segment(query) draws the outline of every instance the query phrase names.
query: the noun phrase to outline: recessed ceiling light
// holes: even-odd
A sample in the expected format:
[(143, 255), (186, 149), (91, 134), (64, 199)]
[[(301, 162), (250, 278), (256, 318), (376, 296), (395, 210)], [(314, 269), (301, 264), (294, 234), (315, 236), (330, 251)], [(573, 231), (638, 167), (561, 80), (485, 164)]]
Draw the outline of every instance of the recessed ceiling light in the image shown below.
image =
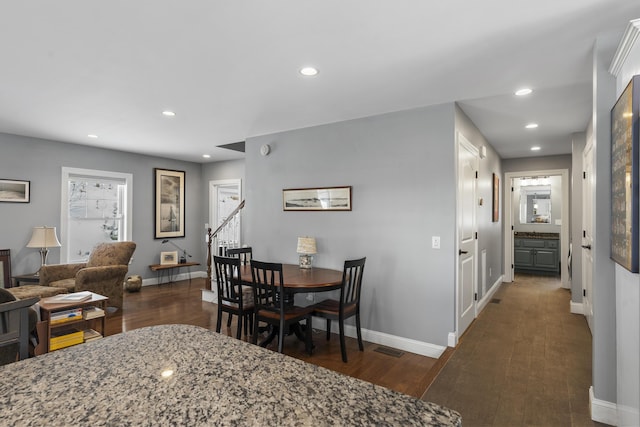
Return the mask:
[(161, 113), (165, 116), (172, 117), (176, 115), (175, 112), (166, 110)]
[(538, 151), (542, 148), (539, 146), (533, 146), (532, 148), (531, 146), (531, 151)]
[(530, 123), (525, 126), (526, 129), (534, 129), (538, 127), (538, 124), (536, 123)]
[(523, 96), (528, 95), (532, 93), (532, 89), (528, 88), (524, 88), (517, 90), (515, 93), (516, 96)]
[(318, 74), (318, 70), (316, 68), (312, 67), (302, 67), (299, 72), (303, 75), (306, 76), (314, 76)]
[(209, 158), (212, 156), (208, 154), (203, 154), (202, 157), (205, 158)]
[(87, 136), (88, 138), (97, 139), (98, 137), (97, 135), (93, 134), (88, 134)]

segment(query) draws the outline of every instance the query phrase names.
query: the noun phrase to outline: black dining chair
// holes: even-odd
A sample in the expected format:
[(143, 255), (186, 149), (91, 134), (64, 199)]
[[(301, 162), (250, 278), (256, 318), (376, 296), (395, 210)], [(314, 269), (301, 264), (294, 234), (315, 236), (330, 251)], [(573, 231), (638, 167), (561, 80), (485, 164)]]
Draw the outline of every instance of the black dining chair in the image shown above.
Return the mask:
[[(243, 247), (241, 248), (225, 248), (225, 257), (240, 258), (241, 262), (241, 265), (249, 265), (252, 258), (252, 247)], [(245, 299), (253, 297), (251, 287), (245, 287)], [(232, 322), (232, 315), (229, 313), (227, 321), (227, 327), (230, 327)]]
[(339, 325), (339, 332), (342, 357), (343, 362), (348, 362), (345, 343), (344, 324), (345, 319), (355, 316), (356, 320), (357, 337), (360, 351), (364, 351), (361, 332), (360, 309), (360, 302), (363, 273), (366, 260), (366, 257), (355, 260), (349, 260), (345, 261), (343, 271), (342, 284), (340, 290), (340, 300), (326, 299), (312, 306), (314, 316), (321, 317), (326, 319), (326, 339), (329, 340), (331, 332), (331, 320), (337, 320)]
[[(284, 337), (287, 333), (289, 327), (303, 320), (306, 322), (305, 345), (307, 353), (312, 355), (312, 319), (311, 314), (313, 310), (309, 307), (287, 306), (285, 302), (285, 290), (283, 282), (282, 264), (252, 260), (251, 265), (255, 310), (254, 314), (253, 343), (257, 345), (259, 322), (264, 322), (277, 329), (272, 331), (278, 335), (278, 352), (283, 353)], [(267, 346), (268, 340), (264, 341), (260, 346)]]
[(241, 259), (241, 264), (245, 265), (249, 265), (252, 258), (252, 247), (242, 247), (240, 248), (228, 248), (226, 251), (226, 257), (236, 257)]
[[(253, 330), (253, 320), (254, 304), (250, 286), (243, 285), (240, 269), (241, 262), (239, 258), (224, 257), (214, 256), (214, 261), (217, 287), (218, 313), (216, 328), (216, 332), (220, 332), (223, 312), (227, 313), (229, 321), (233, 315), (238, 315), (238, 321), (236, 337), (240, 340), (244, 321), (244, 332), (248, 337), (248, 332)], [(227, 325), (230, 326), (230, 320)]]

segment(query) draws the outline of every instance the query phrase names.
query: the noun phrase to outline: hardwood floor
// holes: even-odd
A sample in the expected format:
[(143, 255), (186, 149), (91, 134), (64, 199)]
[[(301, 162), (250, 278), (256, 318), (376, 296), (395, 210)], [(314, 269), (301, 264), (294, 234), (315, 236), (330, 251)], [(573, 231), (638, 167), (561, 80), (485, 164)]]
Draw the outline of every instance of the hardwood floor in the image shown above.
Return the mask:
[[(304, 343), (297, 340), (295, 336), (286, 336), (284, 354), (357, 378), (395, 390), (418, 398), (422, 396), (435, 376), (439, 366), (436, 359), (402, 351), (397, 355), (391, 355), (378, 351), (386, 349), (376, 344), (365, 342), (363, 353), (358, 350), (357, 340), (346, 337), (349, 363), (342, 363), (338, 335), (333, 333), (330, 341), (326, 341), (324, 331), (314, 331), (313, 341), (316, 348), (310, 357), (304, 350)], [(187, 281), (177, 282), (171, 285), (145, 286), (137, 293), (124, 293), (124, 309), (110, 315), (107, 321), (107, 335), (153, 325), (178, 323), (196, 325), (215, 331), (217, 316), (216, 305), (201, 300), (201, 290), (204, 286), (204, 279), (193, 279), (191, 284)], [(235, 316), (231, 328), (226, 328), (226, 314), (224, 314), (222, 333), (235, 337)], [(273, 343), (269, 348), (275, 351)]]

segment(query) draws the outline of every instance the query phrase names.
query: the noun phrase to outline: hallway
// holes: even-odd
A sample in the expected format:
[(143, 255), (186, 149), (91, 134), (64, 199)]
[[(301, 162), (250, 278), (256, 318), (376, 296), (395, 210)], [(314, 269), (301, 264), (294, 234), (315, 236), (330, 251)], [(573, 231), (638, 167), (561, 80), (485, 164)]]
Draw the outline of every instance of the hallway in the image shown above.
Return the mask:
[(569, 313), (570, 290), (560, 288), (559, 278), (518, 274), (513, 283), (504, 283), (490, 302), (464, 335), (453, 355), (422, 398), (446, 406), (461, 412), (464, 426), (593, 426), (602, 424), (591, 421), (589, 414), (589, 388), (591, 384), (591, 335), (584, 316)]

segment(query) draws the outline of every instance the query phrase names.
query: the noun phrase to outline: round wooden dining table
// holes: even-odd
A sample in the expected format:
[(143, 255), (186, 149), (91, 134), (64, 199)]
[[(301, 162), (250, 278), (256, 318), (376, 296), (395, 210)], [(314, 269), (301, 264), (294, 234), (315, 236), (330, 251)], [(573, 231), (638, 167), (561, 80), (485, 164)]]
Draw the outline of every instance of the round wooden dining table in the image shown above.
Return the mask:
[[(300, 268), (297, 264), (283, 264), (283, 283), (288, 293), (298, 293), (321, 292), (334, 290), (340, 288), (342, 281), (342, 271), (330, 269), (313, 267), (309, 269)], [(242, 280), (245, 282), (252, 282), (252, 277), (250, 265), (243, 265), (240, 270)]]

